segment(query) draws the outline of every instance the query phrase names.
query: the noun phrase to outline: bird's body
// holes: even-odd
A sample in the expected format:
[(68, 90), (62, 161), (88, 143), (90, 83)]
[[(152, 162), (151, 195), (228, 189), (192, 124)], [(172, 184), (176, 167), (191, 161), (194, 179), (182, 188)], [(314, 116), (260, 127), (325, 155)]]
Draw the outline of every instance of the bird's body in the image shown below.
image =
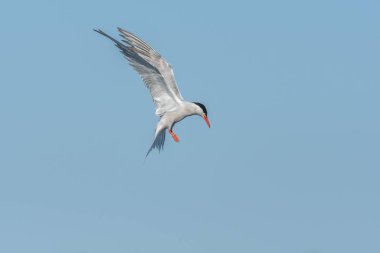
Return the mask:
[(167, 129), (177, 143), (179, 140), (172, 130), (175, 124), (188, 116), (195, 115), (199, 115), (203, 117), (209, 127), (211, 127), (207, 117), (207, 111), (204, 105), (200, 103), (195, 103), (184, 100), (178, 89), (171, 66), (152, 48), (146, 43), (131, 33), (123, 29), (119, 28), (118, 29), (123, 39), (121, 43), (107, 34), (100, 30), (95, 31), (112, 40), (121, 51), (134, 69), (138, 72), (140, 76), (149, 90), (156, 108), (156, 114), (160, 119), (156, 126), (155, 139), (147, 154), (148, 155), (153, 148), (163, 149), (165, 138), (165, 130)]
[(174, 124), (180, 121), (186, 117), (202, 113), (202, 111), (199, 111), (199, 107), (192, 103), (184, 100), (180, 102), (174, 110), (166, 112), (160, 119), (157, 126), (161, 126), (163, 127), (171, 130), (173, 128)]

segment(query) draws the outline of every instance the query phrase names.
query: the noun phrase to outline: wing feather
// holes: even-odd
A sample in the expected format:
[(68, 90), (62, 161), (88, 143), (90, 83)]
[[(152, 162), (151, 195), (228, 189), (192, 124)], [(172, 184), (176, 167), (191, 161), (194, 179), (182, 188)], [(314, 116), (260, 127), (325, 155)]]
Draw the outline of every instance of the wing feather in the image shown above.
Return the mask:
[(123, 38), (123, 43), (118, 41), (112, 37), (100, 30), (93, 30), (112, 40), (124, 55), (129, 62), (130, 65), (137, 71), (149, 90), (156, 108), (156, 115), (161, 116), (167, 112), (175, 109), (179, 102), (183, 100), (175, 81), (173, 71), (170, 65), (152, 48), (146, 43), (128, 31), (118, 28)]
[(175, 80), (174, 74), (173, 70), (171, 66), (164, 58), (145, 42), (139, 38), (135, 35), (119, 27), (118, 29), (124, 39), (123, 41), (132, 47), (136, 48), (136, 52), (143, 58), (158, 70), (163, 77), (171, 93), (179, 100), (183, 100), (183, 98), (179, 91), (177, 84)]

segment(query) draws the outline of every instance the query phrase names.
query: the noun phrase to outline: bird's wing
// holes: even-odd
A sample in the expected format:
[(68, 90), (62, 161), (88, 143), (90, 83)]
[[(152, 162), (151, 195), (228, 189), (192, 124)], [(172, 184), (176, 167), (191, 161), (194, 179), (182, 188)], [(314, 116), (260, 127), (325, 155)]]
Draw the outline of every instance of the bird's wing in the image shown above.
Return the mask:
[(161, 117), (163, 114), (176, 108), (177, 106), (183, 99), (178, 89), (171, 66), (153, 49), (143, 41), (131, 33), (120, 28), (118, 28), (123, 38), (123, 44), (100, 30), (94, 30), (112, 40), (121, 51), (133, 67), (139, 74), (143, 80), (146, 86), (149, 90), (156, 107), (156, 114)]
[(173, 95), (178, 99), (183, 100), (176, 83), (173, 70), (170, 64), (166, 62), (164, 58), (146, 43), (133, 34), (119, 27), (118, 29), (124, 39), (123, 41), (133, 48), (134, 48), (137, 53), (144, 59), (159, 71), (163, 78), (168, 88)]

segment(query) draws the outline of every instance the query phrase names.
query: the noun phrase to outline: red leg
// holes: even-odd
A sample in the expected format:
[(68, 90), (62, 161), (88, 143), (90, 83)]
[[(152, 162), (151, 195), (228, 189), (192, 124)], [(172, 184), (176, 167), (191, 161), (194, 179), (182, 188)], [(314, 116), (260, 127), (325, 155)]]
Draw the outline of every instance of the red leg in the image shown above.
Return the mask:
[(169, 129), (170, 130), (168, 130), (171, 135), (173, 138), (175, 142), (179, 142), (179, 138), (178, 137), (174, 132)]

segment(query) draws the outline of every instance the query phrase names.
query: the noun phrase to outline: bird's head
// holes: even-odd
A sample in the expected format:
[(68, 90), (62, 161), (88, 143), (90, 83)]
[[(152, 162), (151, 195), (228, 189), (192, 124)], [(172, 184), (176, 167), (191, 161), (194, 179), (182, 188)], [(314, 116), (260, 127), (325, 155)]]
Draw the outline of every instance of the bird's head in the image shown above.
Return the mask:
[(210, 128), (210, 123), (207, 117), (207, 110), (205, 106), (201, 103), (197, 102), (193, 102), (193, 104), (195, 104), (197, 108), (196, 110), (196, 114), (201, 116), (205, 121), (209, 128)]

